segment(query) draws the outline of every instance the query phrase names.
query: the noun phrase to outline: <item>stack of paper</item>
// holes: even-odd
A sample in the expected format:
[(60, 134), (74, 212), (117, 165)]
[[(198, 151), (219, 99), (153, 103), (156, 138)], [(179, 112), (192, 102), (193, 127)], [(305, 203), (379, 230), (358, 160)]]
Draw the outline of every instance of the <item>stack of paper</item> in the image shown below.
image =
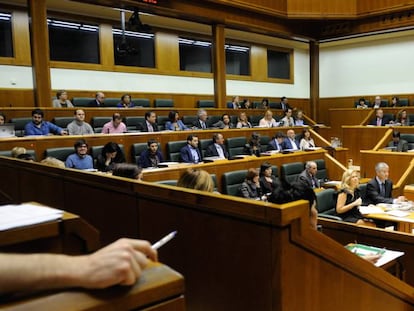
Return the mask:
[(24, 203), (26, 204), (14, 205), (8, 205), (0, 206), (0, 231), (41, 223), (61, 219), (64, 211), (34, 204)]

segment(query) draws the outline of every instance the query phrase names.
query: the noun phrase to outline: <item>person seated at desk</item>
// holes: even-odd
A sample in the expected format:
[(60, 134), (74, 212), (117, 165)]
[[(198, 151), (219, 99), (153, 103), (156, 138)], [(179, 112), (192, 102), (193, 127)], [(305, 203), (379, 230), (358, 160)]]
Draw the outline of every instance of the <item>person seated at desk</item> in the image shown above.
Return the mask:
[(407, 199), (404, 196), (400, 196), (394, 200), (392, 197), (393, 182), (388, 179), (389, 175), (389, 166), (384, 162), (378, 162), (375, 167), (376, 176), (367, 183), (366, 192), (365, 204), (372, 204), (385, 203), (389, 204), (403, 202)]
[(268, 151), (275, 150), (282, 152), (283, 150), (283, 144), (285, 137), (285, 135), (281, 132), (279, 130), (269, 143), (268, 147), (267, 148)]
[(207, 129), (208, 127), (207, 121), (208, 117), (207, 111), (203, 109), (199, 109), (197, 113), (197, 120), (193, 123), (193, 127), (196, 129)]
[(121, 149), (117, 143), (113, 142), (108, 142), (102, 149), (101, 154), (98, 155), (96, 161), (96, 168), (100, 171), (105, 172), (109, 172), (113, 170), (114, 166), (118, 163), (122, 163), (126, 162), (125, 157)]
[(122, 95), (121, 100), (117, 105), (118, 108), (131, 108), (135, 106), (133, 102), (132, 101), (131, 95), (127, 94), (123, 94), (125, 95)]
[(140, 124), (137, 129), (143, 132), (157, 132), (158, 130), (158, 126), (156, 122), (157, 117), (155, 112), (153, 111), (149, 111), (145, 113), (145, 121)]
[(234, 128), (234, 126), (231, 122), (230, 116), (227, 114), (223, 114), (220, 120), (212, 125), (212, 127), (222, 129), (229, 129)]
[(68, 95), (66, 91), (64, 90), (58, 90), (56, 94), (56, 100), (55, 98), (52, 102), (53, 107), (58, 108), (72, 108), (74, 107), (70, 100), (68, 100)]
[(126, 163), (119, 163), (114, 166), (112, 173), (113, 176), (115, 176), (133, 179), (138, 181), (142, 180), (143, 176), (142, 168), (137, 166), (137, 165)]
[(110, 134), (123, 133), (127, 132), (127, 128), (124, 122), (122, 122), (122, 118), (120, 114), (118, 113), (114, 113), (112, 117), (112, 121), (105, 123), (102, 129), (101, 133), (104, 134)]
[(251, 138), (250, 138), (248, 143), (245, 145), (244, 150), (244, 154), (250, 155), (254, 155), (258, 157), (260, 157), (261, 149), (260, 138), (260, 134), (256, 133), (252, 133)]
[(11, 155), (13, 158), (17, 158), (20, 154), (24, 154), (28, 152), (27, 151), (26, 148), (17, 146), (15, 147), (11, 150)]
[(238, 195), (241, 197), (249, 199), (260, 200), (267, 200), (267, 198), (263, 193), (261, 188), (260, 187), (259, 174), (258, 170), (254, 168), (249, 168), (251, 169), (248, 169), (246, 177), (244, 181), (241, 185), (238, 191)]
[(397, 96), (393, 96), (391, 100), (391, 102), (389, 106), (390, 107), (398, 107), (399, 105), (399, 98)]
[(277, 187), (281, 187), (281, 185), (279, 181), (273, 174), (272, 169), (272, 165), (267, 162), (263, 162), (260, 168), (259, 177), (260, 187), (265, 195), (270, 195)]
[(238, 121), (236, 125), (236, 128), (252, 128), (252, 126), (250, 122), (248, 121), (247, 116), (245, 112), (240, 112), (238, 119)]
[(376, 227), (375, 223), (363, 217), (359, 210), (359, 206), (362, 205), (362, 200), (358, 186), (359, 186), (359, 176), (358, 171), (349, 169), (343, 173), (340, 189), (338, 193), (336, 205), (336, 212), (345, 222), (349, 222), (365, 226)]
[(214, 190), (214, 182), (210, 174), (204, 170), (189, 168), (184, 171), (177, 182), (177, 187), (181, 187), (198, 190), (202, 191), (213, 192)]
[(301, 110), (297, 110), (295, 115), (294, 118), (294, 126), (303, 126), (307, 125), (306, 121), (304, 119), (303, 111)]
[(401, 110), (397, 115), (397, 117), (395, 121), (394, 122), (395, 125), (404, 126), (410, 126), (411, 124), (410, 119), (408, 115), (406, 110)]
[(32, 121), (26, 124), (25, 127), (25, 136), (40, 135), (49, 135), (53, 134), (62, 135), (68, 135), (67, 131), (66, 131), (52, 123), (47, 121), (43, 121), (44, 113), (42, 110), (37, 108), (32, 111)]
[(320, 188), (320, 184), (318, 179), (316, 178), (317, 170), (317, 163), (313, 161), (307, 161), (305, 166), (305, 170), (302, 171), (298, 177), (298, 182), (300, 182), (304, 183), (309, 187), (313, 189), (318, 188)]
[(256, 108), (261, 109), (268, 110), (270, 108), (269, 103), (269, 102), (268, 98), (263, 98), (259, 106), (259, 107)]
[(244, 109), (252, 109), (254, 108), (252, 104), (249, 99), (245, 99), (242, 101), (241, 108)]
[(232, 108), (235, 109), (240, 109), (243, 107), (240, 105), (240, 101), (239, 96), (234, 96), (232, 99)]
[(91, 156), (87, 154), (88, 150), (88, 145), (84, 139), (79, 139), (74, 145), (75, 153), (72, 154), (68, 156), (65, 162), (65, 166), (68, 168), (72, 168), (76, 169), (85, 170), (93, 169), (93, 160)]
[(356, 107), (357, 108), (361, 109), (365, 109), (369, 108), (369, 106), (366, 102), (365, 98), (360, 98), (358, 101), (358, 103)]
[(149, 139), (147, 143), (148, 148), (141, 153), (139, 158), (137, 162), (137, 165), (143, 168), (153, 167), (154, 168), (158, 167), (158, 164), (165, 161), (164, 160), (163, 155), (159, 149), (159, 145), (157, 140), (153, 139)]
[(284, 97), (281, 97), (281, 100), (279, 105), (281, 110), (286, 111), (287, 109), (291, 109), (293, 108), (289, 105), (288, 100), (289, 99), (285, 96), (282, 96)]
[(189, 129), (183, 122), (180, 118), (178, 111), (173, 111), (170, 111), (168, 117), (169, 120), (165, 123), (165, 129), (168, 130), (174, 131), (189, 130)]
[(381, 109), (377, 109), (376, 112), (376, 118), (372, 120), (369, 124), (369, 125), (380, 126), (384, 126), (390, 123), (392, 120), (391, 121), (388, 117), (384, 116), (383, 110)]
[(57, 254), (0, 254), (0, 294), (8, 294), (23, 291), (58, 289), (73, 287), (93, 288), (100, 289), (115, 285), (134, 285), (142, 274), (142, 270), (146, 267), (150, 260), (157, 261), (157, 251), (153, 249), (148, 241), (123, 238), (89, 255), (77, 256), (72, 256)]
[(65, 168), (65, 163), (62, 161), (56, 158), (52, 157), (46, 157), (46, 158), (40, 161), (40, 163), (50, 166), (61, 168)]
[(6, 117), (4, 113), (0, 113), (0, 125), (4, 125), (6, 121)]
[(90, 107), (102, 107), (104, 106), (105, 96), (103, 92), (98, 91), (95, 95), (95, 99), (89, 102), (88, 105)]
[(315, 144), (313, 138), (311, 137), (311, 133), (309, 129), (304, 129), (302, 132), (302, 137), (299, 144), (300, 150), (308, 150), (312, 148), (315, 148)]
[(224, 138), (222, 134), (220, 133), (217, 133), (213, 134), (213, 141), (206, 149), (205, 156), (208, 157), (218, 157), (222, 159), (228, 159), (229, 155), (224, 144)]
[(392, 136), (392, 140), (393, 141), (389, 142), (388, 147), (395, 148), (395, 151), (400, 152), (407, 152), (408, 150), (408, 143), (407, 141), (400, 138), (400, 132), (398, 131), (393, 131)]
[(283, 143), (283, 149), (296, 150), (300, 150), (300, 145), (295, 136), (295, 131), (292, 129), (288, 129), (287, 132), (286, 137)]
[(35, 161), (34, 157), (30, 154), (26, 153), (22, 153), (23, 154), (19, 154), (17, 157), (17, 159), (21, 159), (22, 160), (34, 162)]
[(85, 119), (85, 114), (84, 110), (80, 109), (76, 109), (74, 112), (74, 116), (75, 118), (72, 122), (67, 125), (67, 128), (69, 135), (77, 135), (94, 134), (94, 132), (91, 126), (91, 125), (84, 121)]
[(279, 126), (288, 127), (293, 127), (295, 122), (292, 116), (292, 109), (289, 108), (284, 111), (284, 116), (280, 121)]
[(266, 109), (264, 116), (259, 122), (259, 127), (267, 127), (265, 128), (275, 127), (279, 126), (279, 123), (273, 118), (273, 114), (271, 110), (269, 108), (267, 111)]
[(187, 140), (187, 145), (180, 149), (180, 155), (182, 162), (187, 163), (192, 163), (196, 164), (201, 162), (203, 160), (202, 159), (200, 151), (198, 147), (199, 139), (198, 141), (198, 136), (194, 135), (188, 135)]
[(375, 109), (379, 109), (381, 106), (381, 98), (380, 96), (376, 96), (374, 102), (372, 106)]

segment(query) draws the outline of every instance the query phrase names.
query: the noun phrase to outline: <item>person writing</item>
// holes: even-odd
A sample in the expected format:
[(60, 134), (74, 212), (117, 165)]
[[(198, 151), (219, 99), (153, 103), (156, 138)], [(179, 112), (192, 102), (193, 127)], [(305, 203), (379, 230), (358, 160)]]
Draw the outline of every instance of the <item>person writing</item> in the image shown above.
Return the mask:
[(95, 288), (105, 288), (114, 285), (133, 285), (139, 278), (150, 260), (157, 261), (157, 251), (153, 249), (148, 241), (123, 238), (89, 255), (77, 256), (72, 256), (57, 254), (0, 254), (0, 293), (5, 294), (20, 291), (58, 289), (72, 287)]

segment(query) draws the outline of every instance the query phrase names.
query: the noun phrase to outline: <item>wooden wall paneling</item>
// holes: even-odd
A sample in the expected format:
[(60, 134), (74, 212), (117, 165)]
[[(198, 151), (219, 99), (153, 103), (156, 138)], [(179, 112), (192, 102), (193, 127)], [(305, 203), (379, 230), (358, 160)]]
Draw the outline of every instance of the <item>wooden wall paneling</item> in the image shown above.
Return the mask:
[(30, 66), (31, 64), (30, 42), (29, 25), (29, 21), (28, 17), (27, 12), (13, 11), (12, 18), (13, 46), (14, 54), (14, 58), (15, 62), (12, 64), (19, 65), (23, 65)]
[(28, 0), (31, 23), (31, 48), (33, 64), (33, 77), (35, 101), (35, 106), (48, 106), (51, 100), (49, 96), (51, 89), (50, 67), (49, 63), (50, 59), (48, 34), (47, 19), (47, 7), (46, 0)]
[(331, 129), (330, 133), (334, 137), (338, 137), (342, 140), (342, 126), (347, 125), (360, 125), (368, 116), (373, 114), (375, 112), (370, 109), (354, 109), (350, 108), (338, 109), (334, 108), (332, 109), (328, 109), (328, 117), (329, 123), (324, 123), (329, 125)]
[(101, 64), (103, 68), (113, 69), (114, 65), (114, 48), (113, 41), (112, 26), (107, 24), (100, 24), (99, 29), (99, 40), (100, 60), (100, 64)]
[(335, 0), (333, 1), (315, 0), (311, 1), (301, 0), (287, 0), (287, 12), (288, 16), (296, 18), (300, 17), (305, 18), (309, 18), (334, 17), (342, 17), (340, 18), (354, 17), (356, 13), (356, 0), (348, 1)]
[(363, 15), (386, 13), (398, 10), (408, 10), (414, 8), (414, 1), (410, 0), (406, 1), (394, 0), (378, 0), (376, 1), (357, 1), (357, 8), (358, 14)]
[[(31, 107), (32, 110), (35, 106), (34, 97), (34, 93), (33, 89), (0, 89), (0, 110), (4, 107)], [(9, 120), (11, 118), (6, 115)]]
[[(138, 230), (138, 236), (154, 241), (171, 230), (178, 230), (178, 236), (160, 250), (159, 255), (162, 261), (174, 268), (180, 264), (178, 271), (186, 276), (186, 297), (189, 310), (229, 310), (235, 307), (239, 310), (273, 310), (279, 305), (285, 310), (307, 310), (311, 304), (317, 310), (357, 310), (373, 308), (380, 311), (393, 310), (410, 310), (414, 308), (413, 288), (384, 271), (361, 259), (345, 249), (342, 244), (338, 243), (319, 232), (309, 229), (309, 207), (307, 202), (302, 200), (282, 205), (277, 205), (186, 189), (174, 190), (169, 187), (112, 177), (107, 177), (79, 171), (64, 170), (65, 196), (74, 198), (69, 208), (82, 204), (82, 212), (94, 215), (92, 226), (99, 217), (118, 215), (112, 222), (108, 220), (107, 225), (114, 226), (118, 223), (124, 224), (126, 232)], [(0, 168), (7, 166), (13, 167), (16, 172), (30, 168), (41, 169), (36, 164), (10, 159), (0, 159)], [(100, 196), (105, 191), (110, 192), (105, 203), (96, 204), (96, 197), (89, 194), (94, 187)], [(121, 198), (133, 193), (136, 197), (136, 205), (121, 206), (118, 202), (125, 203)], [(102, 229), (101, 234), (119, 235), (123, 232), (109, 232), (116, 227)], [(383, 235), (387, 240), (382, 242), (388, 248), (392, 248), (389, 236)], [(414, 270), (408, 265), (409, 280), (413, 278)], [(353, 299), (342, 296), (345, 287)], [(328, 290), (332, 299), (326, 299)], [(49, 196), (50, 189), (42, 195)], [(406, 258), (412, 261), (410, 252)], [(247, 265), (256, 268), (246, 270)], [(34, 173), (32, 183), (37, 180)], [(398, 235), (390, 231), (388, 235)], [(135, 207), (134, 214), (129, 213)], [(229, 259), (229, 252), (234, 255)]]
[[(250, 65), (251, 71), (251, 76), (254, 81), (263, 81), (267, 80), (268, 76), (267, 50), (267, 48), (261, 46), (253, 45), (252, 44), (250, 51), (251, 67)], [(293, 74), (293, 71), (290, 72)]]
[(214, 95), (216, 107), (221, 108), (226, 108), (227, 105), (226, 100), (227, 91), (226, 84), (226, 62), (224, 44), (225, 46), (225, 30), (224, 25), (212, 25), (212, 65), (214, 84)]
[(159, 31), (155, 36), (155, 44), (156, 48), (155, 52), (156, 62), (156, 68), (161, 72), (170, 73), (175, 74), (180, 71), (179, 56), (179, 52), (178, 35)]

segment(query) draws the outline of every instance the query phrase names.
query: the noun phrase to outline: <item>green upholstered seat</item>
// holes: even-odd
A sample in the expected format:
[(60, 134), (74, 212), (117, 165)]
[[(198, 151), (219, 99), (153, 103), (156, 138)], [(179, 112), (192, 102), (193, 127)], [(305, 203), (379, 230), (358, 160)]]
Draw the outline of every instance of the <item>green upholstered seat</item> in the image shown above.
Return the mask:
[(197, 103), (197, 107), (200, 108), (215, 108), (215, 104), (214, 100), (198, 100)]
[(163, 107), (174, 107), (174, 103), (173, 99), (155, 99), (154, 102), (154, 107), (158, 108)]
[(145, 118), (144, 116), (126, 116), (124, 119), (125, 124), (129, 132), (130, 131), (139, 131), (137, 126), (144, 122)]
[(236, 156), (236, 155), (245, 154), (244, 149), (247, 142), (246, 137), (229, 137), (231, 138), (227, 138), (226, 142), (229, 155), (230, 158)]
[(338, 220), (342, 220), (342, 218), (336, 214), (336, 192), (333, 188), (329, 188), (323, 190), (316, 193), (317, 203), (318, 216), (320, 217), (333, 219)]
[(137, 99), (133, 99), (132, 102), (134, 105), (134, 106), (141, 107), (150, 107), (150, 100), (147, 98), (139, 98)]
[(133, 163), (138, 163), (139, 158), (142, 152), (148, 148), (148, 144), (146, 143), (134, 143), (131, 147), (131, 156)]
[(75, 97), (73, 98), (72, 99), (72, 103), (74, 106), (81, 107), (86, 107), (90, 104), (88, 103), (94, 100), (94, 98), (86, 97)]
[(55, 124), (60, 127), (64, 129), (66, 129), (68, 124), (71, 123), (74, 119), (74, 117), (56, 117), (51, 121)]
[(69, 155), (74, 153), (75, 151), (73, 147), (60, 147), (56, 148), (49, 148), (45, 150), (45, 158), (48, 157), (52, 157), (58, 159), (62, 161), (66, 161), (66, 159)]
[(18, 118), (14, 118), (10, 119), (10, 123), (13, 123), (15, 127), (15, 135), (19, 137), (21, 137), (25, 135), (25, 128), (26, 124), (32, 121), (32, 118), (30, 117), (20, 117)]
[(224, 193), (229, 195), (238, 196), (239, 187), (243, 182), (246, 178), (247, 170), (236, 170), (238, 171), (233, 171), (224, 173), (222, 176), (222, 189)]
[(301, 162), (293, 162), (291, 163), (286, 163), (281, 165), (281, 178), (283, 179), (290, 184), (295, 181), (300, 174), (304, 169), (304, 164)]
[(105, 123), (106, 123), (112, 120), (112, 117), (108, 117), (100, 116), (98, 117), (92, 117), (91, 120), (91, 125), (93, 128), (95, 133), (101, 133), (103, 127)]
[(187, 141), (169, 141), (171, 142), (167, 142), (167, 152), (169, 161), (178, 162), (181, 160), (180, 157), (180, 152), (181, 148), (185, 146), (187, 143)]

